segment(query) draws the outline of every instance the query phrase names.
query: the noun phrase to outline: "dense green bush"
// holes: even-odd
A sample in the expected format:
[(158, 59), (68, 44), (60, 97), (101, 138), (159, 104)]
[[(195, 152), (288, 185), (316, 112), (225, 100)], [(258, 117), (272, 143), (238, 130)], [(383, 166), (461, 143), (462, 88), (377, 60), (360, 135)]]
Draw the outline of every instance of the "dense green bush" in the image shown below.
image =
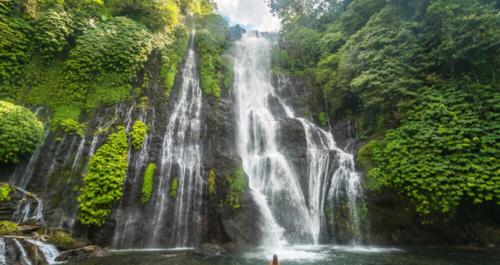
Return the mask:
[(14, 187), (12, 187), (7, 183), (0, 183), (0, 202), (5, 201), (10, 201), (11, 197), (8, 195), (12, 192), (14, 192), (16, 191)]
[(42, 144), (45, 136), (42, 123), (38, 121), (35, 115), (29, 110), (20, 106), (15, 105), (11, 103), (0, 101), (0, 161), (7, 162), (18, 162), (20, 157), (26, 154), (33, 153), (36, 147), (40, 144)]
[(228, 177), (226, 180), (230, 186), (230, 193), (227, 198), (225, 202), (225, 204), (237, 209), (240, 207), (239, 202), (239, 194), (245, 191), (247, 186), (246, 181), (244, 174), (243, 168), (239, 167), (235, 172), (234, 177)]
[(161, 77), (163, 78), (164, 84), (167, 89), (166, 92), (166, 96), (170, 98), (170, 92), (174, 85), (175, 78), (179, 70), (179, 67), (187, 50), (189, 42), (189, 33), (187, 27), (182, 24), (174, 29), (173, 34), (174, 40), (171, 44), (166, 46), (162, 51), (162, 56)]
[(153, 48), (153, 37), (148, 31), (135, 21), (122, 17), (115, 17), (100, 24), (97, 29), (88, 28), (83, 33), (81, 37), (77, 39), (76, 47), (71, 51), (64, 67), (64, 89), (60, 90), (56, 98), (60, 100), (60, 105), (71, 104), (82, 102), (86, 102), (85, 108), (92, 110), (98, 102), (102, 101), (108, 105), (116, 104), (129, 96), (131, 89), (130, 83), (137, 72), (143, 65)]
[(147, 0), (111, 0), (107, 3), (113, 15), (124, 16), (130, 17), (141, 22), (149, 28), (156, 31), (160, 30), (171, 29), (177, 25), (180, 11), (177, 1), (171, 0), (157, 0), (153, 1)]
[(154, 172), (156, 168), (156, 164), (152, 163), (148, 165), (148, 166), (145, 173), (144, 178), (142, 189), (142, 193), (141, 202), (144, 204), (148, 202), (150, 198), (152, 191), (154, 180), (153, 181), (154, 176)]
[(66, 119), (62, 120), (60, 119), (56, 119), (51, 122), (52, 126), (54, 126), (53, 129), (57, 128), (67, 133), (70, 135), (76, 134), (81, 136), (82, 138), (85, 126), (86, 128), (85, 124), (81, 124), (71, 119)]
[(127, 159), (128, 144), (126, 131), (124, 127), (120, 126), (117, 132), (109, 136), (106, 144), (102, 146), (90, 160), (88, 173), (84, 178), (85, 187), (81, 189), (82, 194), (78, 199), (80, 212), (77, 218), (85, 225), (95, 225), (100, 226), (105, 222), (105, 218), (111, 210), (112, 205), (121, 198), (123, 182), (128, 168)]
[[(359, 151), (358, 161), (369, 172), (368, 187), (376, 190), (388, 185), (414, 203), (421, 214), (428, 220), (446, 217), (462, 200), (477, 203), (488, 201), (498, 202), (499, 187), (498, 176), (498, 110), (500, 33), (499, 2), (494, 0), (399, 0), (395, 1), (377, 0), (364, 0), (329, 2), (325, 5), (312, 1), (271, 0), (270, 7), (282, 20), (284, 41), (273, 52), (273, 66), (282, 71), (306, 76), (320, 88), (321, 92), (307, 100), (319, 109), (326, 107), (333, 122), (357, 116), (360, 140), (375, 139)], [(282, 60), (285, 51), (289, 60)], [(317, 102), (326, 102), (325, 107)]]
[(500, 113), (500, 94), (498, 87), (480, 86), (468, 86), (455, 83), (429, 88), (421, 88), (419, 101), (414, 110), (410, 111), (397, 129), (388, 132), (383, 142), (374, 141), (360, 151), (358, 160), (369, 170), (369, 177), (375, 179), (379, 186), (390, 186), (409, 199), (417, 206), (417, 211), (426, 215), (433, 211), (448, 212), (465, 199), (478, 203), (485, 201), (495, 201), (500, 205)]
[(0, 221), (0, 233), (8, 233), (12, 232), (17, 229), (18, 225), (19, 224), (8, 222), (10, 221)]
[(50, 236), (47, 242), (51, 244), (64, 249), (69, 250), (73, 249), (76, 243), (76, 240), (72, 238), (70, 234), (61, 231), (57, 231), (55, 234)]
[(133, 146), (135, 150), (139, 150), (141, 148), (146, 137), (147, 132), (149, 129), (147, 125), (146, 125), (141, 121), (136, 121), (133, 127), (133, 131), (130, 133), (132, 146)]
[[(221, 58), (221, 55), (228, 44), (230, 30), (227, 21), (221, 16), (217, 14), (212, 14), (197, 18), (197, 24), (196, 39), (197, 49), (201, 57), (200, 74), (201, 86), (205, 93), (213, 96), (218, 99), (220, 98), (220, 89), (221, 81), (226, 79), (229, 77), (222, 77), (219, 71), (223, 65)], [(226, 74), (231, 74), (232, 72), (226, 70)]]

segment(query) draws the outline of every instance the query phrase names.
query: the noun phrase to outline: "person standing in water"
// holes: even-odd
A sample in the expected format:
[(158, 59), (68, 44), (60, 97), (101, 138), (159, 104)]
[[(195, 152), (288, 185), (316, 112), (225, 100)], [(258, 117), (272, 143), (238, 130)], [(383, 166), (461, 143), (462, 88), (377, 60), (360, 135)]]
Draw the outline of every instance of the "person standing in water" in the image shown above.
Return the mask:
[(276, 254), (274, 254), (273, 259), (272, 261), (271, 259), (270, 265), (280, 265), (280, 263)]

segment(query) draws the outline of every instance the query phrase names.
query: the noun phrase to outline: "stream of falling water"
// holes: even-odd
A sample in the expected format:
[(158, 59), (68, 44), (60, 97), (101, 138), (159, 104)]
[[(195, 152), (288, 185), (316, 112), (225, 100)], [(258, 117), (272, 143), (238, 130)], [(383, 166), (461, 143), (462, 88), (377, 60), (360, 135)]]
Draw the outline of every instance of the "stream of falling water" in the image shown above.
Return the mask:
[[(237, 56), (235, 60), (235, 87), (234, 91), (236, 102), (239, 153), (243, 161), (243, 167), (249, 178), (249, 186), (254, 199), (262, 212), (261, 228), (265, 236), (264, 245), (278, 247), (287, 244), (319, 244), (323, 233), (327, 233), (325, 210), (327, 205), (329, 209), (342, 207), (340, 201), (346, 192), (350, 213), (347, 222), (351, 223), (354, 236), (359, 234), (360, 224), (357, 206), (362, 194), (359, 178), (354, 169), (353, 156), (336, 147), (332, 134), (321, 129), (306, 119), (296, 118), (291, 108), (284, 103), (271, 84), (270, 66), (271, 50), (270, 42), (255, 32), (248, 32), (237, 44)], [(288, 118), (299, 120), (304, 128), (307, 145), (308, 167), (308, 176), (299, 176), (278, 146), (277, 135), (279, 120), (273, 115), (267, 99), (269, 95), (277, 97)], [(300, 177), (307, 177), (307, 188), (300, 187)], [(351, 242), (356, 243), (358, 238), (352, 237)], [(281, 94), (286, 88), (278, 87)]]
[(194, 246), (198, 243), (201, 230), (201, 218), (200, 214), (202, 202), (203, 180), (201, 174), (201, 162), (202, 157), (200, 140), (201, 128), (202, 91), (200, 86), (194, 47), (194, 30), (191, 37), (186, 63), (182, 76), (183, 81), (179, 97), (173, 113), (170, 118), (162, 147), (159, 183), (153, 191), (152, 199), (155, 203), (155, 214), (152, 220), (153, 233), (151, 241), (151, 247), (157, 246), (162, 235), (161, 231), (165, 228), (165, 216), (172, 197), (169, 192), (173, 178), (177, 178), (178, 185), (177, 194), (174, 200), (172, 228), (171, 247), (187, 247)]

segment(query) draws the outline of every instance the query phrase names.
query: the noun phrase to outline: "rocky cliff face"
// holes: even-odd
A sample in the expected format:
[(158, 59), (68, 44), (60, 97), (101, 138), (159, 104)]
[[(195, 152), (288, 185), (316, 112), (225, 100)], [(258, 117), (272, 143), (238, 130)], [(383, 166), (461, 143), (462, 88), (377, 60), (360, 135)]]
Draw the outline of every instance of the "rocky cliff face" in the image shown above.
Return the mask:
[[(163, 140), (170, 117), (176, 105), (182, 83), (182, 72), (178, 74), (170, 98), (165, 97), (165, 89), (159, 76), (160, 68), (158, 56), (152, 55), (146, 66), (146, 70), (139, 75), (138, 87), (145, 75), (149, 77), (148, 85), (140, 89), (136, 89), (130, 100), (111, 106), (99, 106), (94, 112), (85, 114), (80, 122), (88, 124), (83, 137), (72, 135), (51, 128), (46, 123), (47, 135), (44, 145), (33, 155), (25, 158), (16, 165), (1, 164), (0, 169), (0, 180), (18, 186), (23, 185), (26, 190), (35, 194), (42, 201), (45, 225), (64, 228), (74, 232), (73, 236), (83, 241), (102, 246), (112, 246), (117, 244), (128, 247), (147, 247), (145, 235), (148, 233), (144, 218), (156, 210), (151, 204), (141, 204), (140, 198), (145, 169), (149, 163), (161, 164), (162, 148)], [(248, 192), (240, 194), (238, 209), (220, 204), (230, 194), (230, 185), (227, 181), (227, 176), (232, 176), (242, 163), (236, 152), (234, 109), (230, 93), (223, 90), (220, 101), (204, 96), (202, 111), (202, 134), (201, 138), (203, 158), (202, 164), (203, 190), (203, 204), (201, 216), (203, 220), (201, 242), (247, 244), (256, 244), (261, 237), (256, 226), (259, 214)], [(83, 175), (87, 172), (89, 159), (106, 141), (107, 137), (117, 126), (125, 126), (130, 133), (135, 120), (141, 120), (150, 125), (151, 128), (141, 150), (128, 149), (128, 169), (123, 188), (123, 197), (114, 207), (102, 227), (84, 227), (77, 221), (79, 188), (83, 187)], [(2, 220), (11, 220), (19, 207), (25, 209), (27, 204), (32, 204), (26, 219), (33, 219), (38, 202), (34, 199), (21, 201), (23, 193), (12, 193), (10, 202), (0, 202)], [(210, 171), (215, 172), (215, 194), (209, 194), (208, 178)], [(42, 120), (47, 120), (51, 113), (42, 108), (38, 113)], [(154, 178), (154, 185), (158, 185), (161, 177), (157, 169)], [(168, 240), (161, 240), (160, 245), (167, 247), (172, 245)], [(170, 223), (172, 214), (167, 211), (165, 223)], [(167, 237), (173, 233), (167, 229), (160, 231)], [(130, 223), (128, 218), (135, 218)]]

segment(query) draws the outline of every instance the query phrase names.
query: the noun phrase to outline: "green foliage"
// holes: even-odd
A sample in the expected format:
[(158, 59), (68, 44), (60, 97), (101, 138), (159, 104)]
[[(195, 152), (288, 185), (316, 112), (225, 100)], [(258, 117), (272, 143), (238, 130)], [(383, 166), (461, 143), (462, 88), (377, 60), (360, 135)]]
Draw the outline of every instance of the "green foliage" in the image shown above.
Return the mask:
[(213, 194), (212, 193), (216, 196), (217, 196), (214, 188), (215, 184), (215, 180), (216, 176), (214, 170), (210, 170), (208, 179), (209, 187), (209, 194)]
[(45, 136), (42, 124), (31, 111), (23, 107), (6, 102), (0, 100), (0, 161), (17, 163), (20, 157), (26, 154), (33, 153), (36, 147), (40, 144), (42, 144)]
[(16, 191), (14, 187), (12, 187), (7, 183), (0, 183), (0, 202), (6, 201), (10, 201), (11, 197), (8, 195), (12, 192), (14, 192)]
[(147, 125), (146, 125), (141, 121), (136, 121), (133, 127), (133, 131), (130, 133), (132, 146), (134, 147), (134, 150), (138, 150), (141, 148), (146, 137), (147, 132), (149, 129)]
[(178, 180), (179, 179), (175, 178), (172, 183), (172, 187), (171, 196), (175, 198), (177, 194), (178, 184)]
[(233, 82), (234, 74), (234, 66), (233, 57), (227, 54), (225, 54), (221, 57), (223, 68), (224, 66), (224, 80), (223, 85), (224, 83), (224, 88), (229, 89), (231, 86)]
[(213, 96), (218, 99), (220, 98), (220, 85), (222, 80), (229, 84), (233, 74), (232, 70), (229, 70), (232, 64), (225, 58), (225, 72), (226, 76), (222, 77), (219, 71), (223, 66), (221, 55), (228, 44), (230, 31), (227, 21), (221, 16), (217, 14), (212, 14), (197, 18), (197, 24), (196, 39), (197, 49), (201, 56), (200, 73), (201, 86), (205, 93)]
[(179, 67), (187, 50), (189, 42), (189, 33), (187, 27), (183, 25), (179, 25), (181, 26), (176, 27), (173, 32), (174, 40), (169, 46), (168, 44), (162, 52), (162, 56), (161, 77), (163, 78), (165, 87), (167, 88), (166, 94), (167, 98), (170, 97), (170, 92), (174, 85), (175, 78), (179, 70)]
[(85, 124), (81, 124), (71, 119), (66, 119), (62, 120), (60, 119), (56, 119), (51, 122), (53, 126), (54, 126), (70, 135), (74, 135), (75, 134), (79, 135), (83, 138), (83, 132), (86, 127), (86, 125)]
[(139, 24), (129, 19), (122, 17), (115, 17), (100, 24), (97, 29), (86, 28), (81, 37), (77, 39), (76, 47), (71, 51), (64, 67), (64, 81), (65, 89), (60, 93), (61, 104), (84, 102), (87, 97), (85, 108), (91, 111), (100, 100), (109, 105), (114, 104), (124, 99), (129, 95), (131, 88), (129, 84), (136, 72), (143, 67), (142, 65), (146, 60), (153, 48), (153, 39), (151, 34)]
[(0, 233), (8, 233), (12, 232), (17, 229), (18, 225), (19, 224), (8, 222), (10, 221), (0, 221)]
[(50, 236), (47, 242), (51, 244), (64, 249), (69, 250), (73, 249), (76, 243), (76, 240), (72, 238), (70, 234), (61, 231), (57, 231), (54, 235)]
[(114, 203), (120, 199), (122, 195), (122, 187), (128, 165), (127, 162), (127, 155), (128, 145), (126, 132), (124, 127), (120, 126), (117, 132), (109, 136), (106, 144), (102, 146), (90, 160), (88, 173), (84, 178), (85, 187), (82, 190), (82, 194), (78, 199), (80, 212), (77, 218), (85, 225), (95, 225), (99, 226), (103, 224)]
[(500, 95), (498, 87), (480, 86), (463, 83), (442, 84), (431, 88), (422, 88), (420, 99), (414, 110), (408, 112), (400, 127), (386, 134), (385, 144), (375, 143), (364, 149), (358, 160), (372, 168), (368, 174), (382, 185), (393, 187), (403, 196), (408, 197), (417, 207), (417, 211), (425, 215), (433, 211), (448, 212), (459, 204), (461, 200), (466, 199), (479, 203), (486, 201), (495, 201), (500, 204), (500, 151)]
[(144, 178), (142, 189), (141, 203), (146, 204), (149, 200), (152, 192), (154, 180), (153, 182), (154, 174), (154, 172), (156, 168), (156, 164), (152, 163), (148, 165), (148, 166), (145, 173)]
[(238, 209), (240, 207), (239, 202), (239, 194), (245, 191), (247, 185), (246, 180), (244, 174), (243, 168), (240, 166), (235, 172), (234, 177), (228, 177), (226, 180), (230, 186), (230, 193), (227, 198), (224, 205), (228, 205), (234, 208), (234, 209)]
[(325, 112), (321, 112), (318, 116), (319, 122), (320, 120), (321, 125), (326, 126), (328, 123), (328, 117), (326, 113)]
[[(420, 0), (416, 1), (402, 0), (390, 1), (380, 0), (326, 1), (326, 6), (315, 1), (273, 0), (269, 4), (273, 12), (282, 18), (284, 41), (279, 45), (287, 51), (288, 63), (284, 64), (278, 47), (273, 52), (273, 67), (282, 67), (281, 71), (305, 75), (321, 89), (323, 95), (313, 98), (317, 103), (326, 100), (330, 119), (337, 120), (359, 116), (359, 139), (385, 135), (385, 139), (372, 142), (359, 151), (358, 161), (368, 170), (369, 189), (377, 190), (387, 185), (411, 200), (422, 215), (436, 217), (452, 211), (463, 199), (478, 203), (486, 201), (498, 201), (498, 154), (498, 93), (500, 85), (497, 78), (500, 65), (499, 5), (498, 1), (484, 0)], [(395, 130), (387, 132), (388, 127)]]
[[(180, 11), (177, 1), (171, 0), (157, 0), (153, 1), (147, 0), (110, 0), (107, 4), (109, 7), (112, 14), (118, 16), (125, 16), (130, 17), (143, 23), (151, 29), (156, 31), (163, 30), (167, 30), (171, 29), (177, 25)], [(188, 1), (192, 3), (196, 1)]]

